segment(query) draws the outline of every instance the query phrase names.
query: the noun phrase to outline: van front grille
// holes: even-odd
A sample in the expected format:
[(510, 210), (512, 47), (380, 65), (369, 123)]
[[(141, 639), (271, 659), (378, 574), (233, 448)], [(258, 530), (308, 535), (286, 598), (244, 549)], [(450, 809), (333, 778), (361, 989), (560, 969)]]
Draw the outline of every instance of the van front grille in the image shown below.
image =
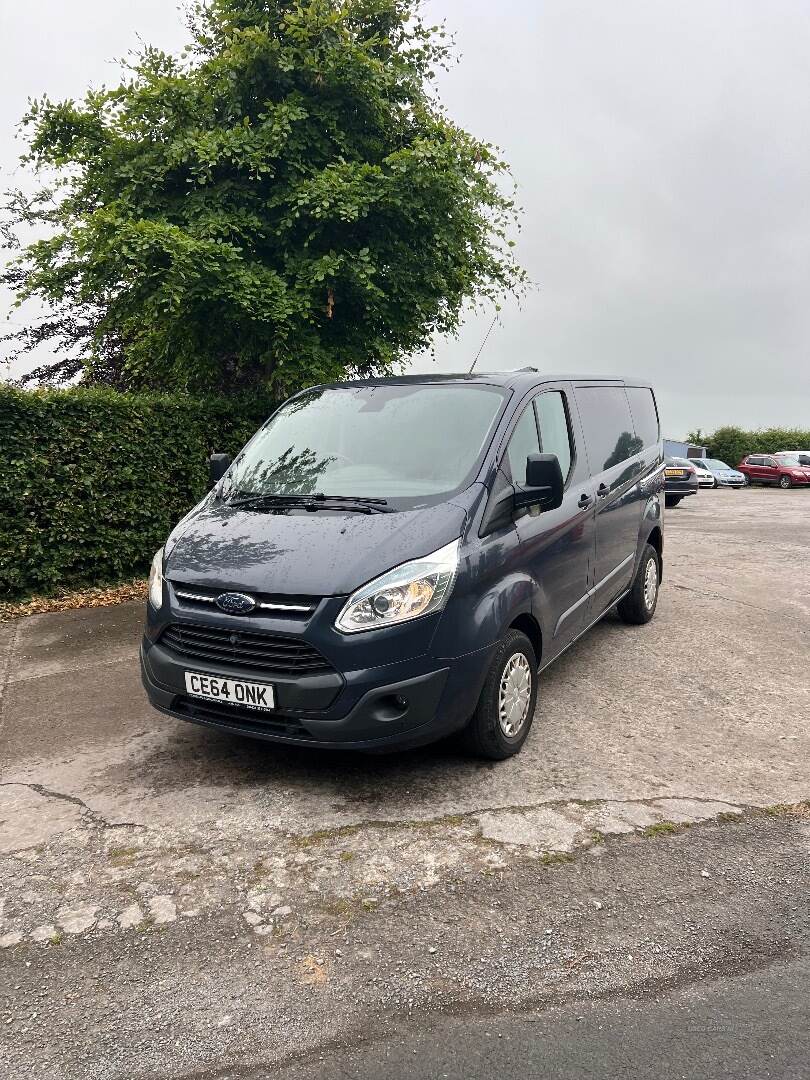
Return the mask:
[[(304, 595), (271, 594), (251, 591), (248, 594), (256, 602), (256, 607), (251, 615), (255, 617), (301, 621), (310, 620), (322, 598)], [(192, 584), (170, 579), (170, 583), (177, 606), (190, 612), (217, 611), (216, 601), (219, 596), (230, 591), (244, 592), (243, 590)]]
[(281, 675), (308, 675), (334, 671), (333, 667), (313, 646), (299, 638), (183, 622), (169, 625), (160, 637), (160, 644), (178, 656), (260, 669), (265, 672)]

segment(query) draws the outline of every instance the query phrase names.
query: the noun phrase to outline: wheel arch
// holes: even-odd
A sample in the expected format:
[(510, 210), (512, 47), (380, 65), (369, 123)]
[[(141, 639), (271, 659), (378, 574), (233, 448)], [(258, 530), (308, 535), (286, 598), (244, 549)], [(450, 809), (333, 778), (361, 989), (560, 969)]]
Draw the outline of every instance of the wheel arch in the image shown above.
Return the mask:
[(659, 525), (655, 525), (649, 532), (647, 536), (646, 542), (653, 546), (658, 555), (659, 571), (659, 582), (663, 580), (663, 531)]
[(532, 614), (528, 612), (523, 612), (516, 616), (512, 621), (507, 629), (514, 629), (520, 631), (528, 638), (532, 645), (537, 663), (538, 668), (541, 662), (543, 647), (543, 640), (541, 627)]

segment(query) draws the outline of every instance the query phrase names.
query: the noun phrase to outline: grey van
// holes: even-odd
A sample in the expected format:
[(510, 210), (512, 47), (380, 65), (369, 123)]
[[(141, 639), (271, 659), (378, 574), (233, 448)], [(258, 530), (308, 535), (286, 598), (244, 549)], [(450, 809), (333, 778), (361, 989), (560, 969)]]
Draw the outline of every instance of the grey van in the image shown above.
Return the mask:
[(643, 382), (546, 375), (526, 369), (493, 374), (417, 376), (356, 381), (309, 388), (282, 405), (232, 462), (221, 454), (211, 458), (212, 489), (174, 530), (153, 561), (141, 658), (143, 682), (152, 705), (171, 716), (257, 738), (305, 746), (381, 751), (425, 744), (458, 731), (473, 753), (497, 760), (519, 751), (533, 726), (539, 674), (612, 607), (626, 623), (645, 624), (654, 616), (662, 573), (664, 473), (657, 407), (652, 389)]

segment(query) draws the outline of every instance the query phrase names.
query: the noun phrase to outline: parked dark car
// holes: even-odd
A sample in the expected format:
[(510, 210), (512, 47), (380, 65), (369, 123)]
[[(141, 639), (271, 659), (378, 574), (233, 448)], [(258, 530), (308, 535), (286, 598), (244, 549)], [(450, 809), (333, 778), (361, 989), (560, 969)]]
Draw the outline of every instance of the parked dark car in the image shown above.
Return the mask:
[(651, 387), (614, 381), (541, 376), (532, 369), (491, 375), (399, 377), (308, 388), (281, 407), (231, 463), (221, 455), (212, 460), (212, 490), (177, 526), (153, 561), (141, 658), (144, 685), (152, 705), (171, 716), (263, 739), (309, 746), (378, 750), (421, 745), (460, 730), (475, 753), (498, 760), (518, 752), (529, 732), (535, 711), (538, 674), (612, 607), (627, 623), (644, 624), (655, 614), (663, 555), (662, 452), (655, 399)]
[(697, 493), (699, 486), (697, 471), (687, 459), (674, 457), (668, 457), (665, 461), (665, 507), (674, 508), (686, 497)]
[(803, 455), (796, 453), (779, 453), (771, 455), (748, 454), (738, 466), (738, 470), (746, 476), (749, 484), (776, 485), (784, 489), (793, 487), (810, 485), (810, 466), (803, 463)]

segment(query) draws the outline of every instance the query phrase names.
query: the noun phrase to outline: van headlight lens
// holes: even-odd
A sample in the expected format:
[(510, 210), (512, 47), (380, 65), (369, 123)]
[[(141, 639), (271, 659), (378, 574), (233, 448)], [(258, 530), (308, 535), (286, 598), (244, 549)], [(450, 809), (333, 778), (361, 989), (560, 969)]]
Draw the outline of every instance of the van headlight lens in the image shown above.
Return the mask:
[(163, 576), (162, 572), (164, 553), (164, 548), (162, 547), (156, 553), (152, 562), (149, 576), (148, 595), (151, 605), (157, 610), (161, 609), (163, 597)]
[(460, 541), (458, 539), (431, 554), (401, 565), (368, 583), (350, 597), (336, 621), (336, 628), (346, 634), (375, 629), (408, 621), (441, 609), (447, 601), (457, 570)]

